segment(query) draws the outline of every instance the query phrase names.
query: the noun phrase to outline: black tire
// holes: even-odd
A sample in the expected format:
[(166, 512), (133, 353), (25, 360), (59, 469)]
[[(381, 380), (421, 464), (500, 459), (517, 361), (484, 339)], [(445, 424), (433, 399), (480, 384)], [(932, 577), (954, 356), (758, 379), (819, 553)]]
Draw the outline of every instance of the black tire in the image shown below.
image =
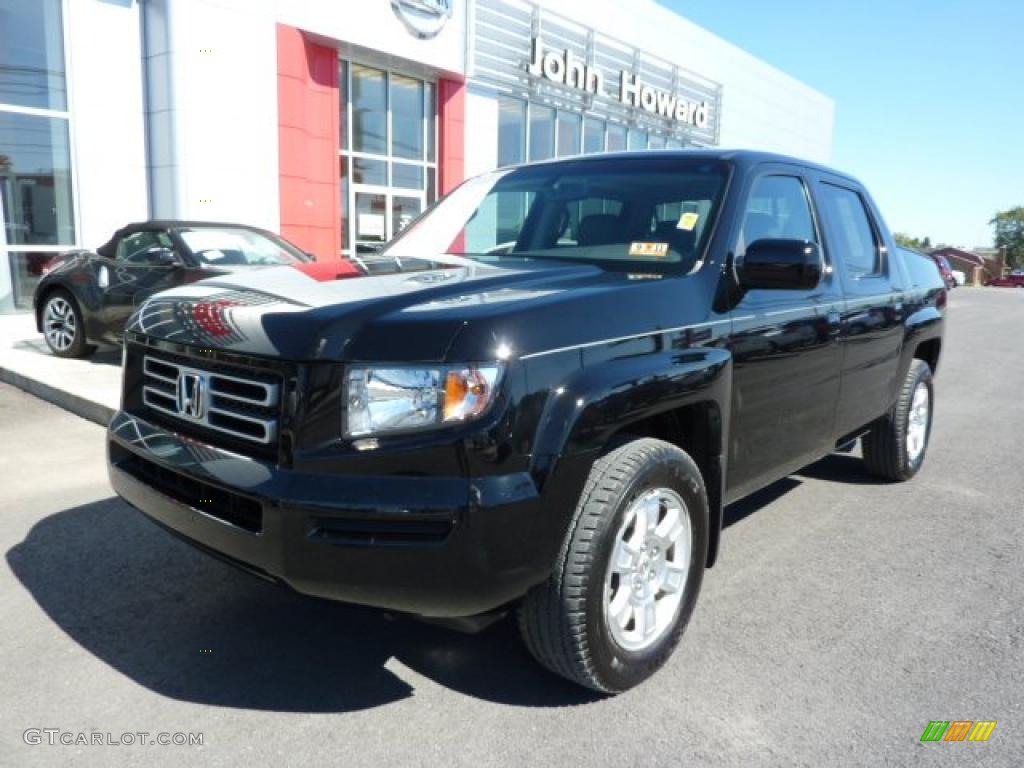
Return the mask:
[[(618, 448), (596, 461), (585, 485), (554, 572), (546, 582), (534, 588), (524, 599), (519, 610), (519, 624), (525, 643), (534, 657), (549, 670), (581, 685), (603, 693), (619, 693), (637, 685), (663, 666), (677, 645), (696, 604), (706, 564), (708, 544), (708, 505), (703, 479), (697, 466), (685, 452), (670, 444), (652, 439), (637, 439)], [(613, 638), (605, 612), (605, 587), (610, 557), (632, 501), (657, 489), (671, 489), (684, 503), (690, 531), (691, 556), (679, 602), (670, 621), (647, 649), (627, 650)]]
[[(47, 294), (40, 309), (40, 315), (44, 338), (51, 352), (58, 357), (69, 358), (81, 358), (88, 357), (96, 351), (97, 347), (87, 344), (83, 314), (77, 301), (71, 293), (64, 289), (56, 289)], [(53, 325), (50, 321), (49, 311), (51, 307), (66, 307), (66, 311), (62, 311), (60, 315), (65, 318), (61, 327), (64, 334), (70, 334), (70, 342), (66, 341), (67, 337), (62, 334), (56, 339), (52, 333)]]
[[(932, 372), (928, 364), (916, 358), (910, 365), (896, 402), (892, 409), (872, 426), (871, 430), (862, 440), (863, 456), (866, 467), (871, 474), (893, 481), (905, 481), (917, 474), (924, 462), (931, 430), (934, 407), (934, 390)], [(918, 387), (924, 387), (928, 396), (927, 420), (924, 432), (924, 444), (915, 457), (908, 448), (908, 436), (913, 399)]]

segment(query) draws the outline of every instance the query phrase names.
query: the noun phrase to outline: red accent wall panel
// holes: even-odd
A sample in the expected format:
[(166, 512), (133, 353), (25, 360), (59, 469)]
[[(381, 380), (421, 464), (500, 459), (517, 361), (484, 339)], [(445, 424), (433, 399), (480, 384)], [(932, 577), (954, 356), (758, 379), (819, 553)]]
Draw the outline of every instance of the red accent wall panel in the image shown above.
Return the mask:
[(466, 83), (453, 80), (443, 79), (438, 82), (439, 104), (439, 186), (440, 194), (447, 194), (465, 179)]
[(339, 161), (339, 68), (337, 50), (310, 41), (301, 30), (281, 24), (277, 25), (279, 157), (281, 234), (322, 261), (339, 259), (342, 240), (340, 216)]

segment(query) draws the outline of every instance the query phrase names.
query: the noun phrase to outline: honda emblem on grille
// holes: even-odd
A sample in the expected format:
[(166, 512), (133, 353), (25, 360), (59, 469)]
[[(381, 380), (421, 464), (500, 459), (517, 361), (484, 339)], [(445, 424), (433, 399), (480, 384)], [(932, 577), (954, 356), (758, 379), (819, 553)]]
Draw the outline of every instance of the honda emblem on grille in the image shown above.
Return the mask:
[(204, 379), (199, 373), (184, 372), (179, 375), (177, 382), (176, 402), (178, 414), (191, 419), (201, 419), (203, 415), (205, 406), (204, 399)]

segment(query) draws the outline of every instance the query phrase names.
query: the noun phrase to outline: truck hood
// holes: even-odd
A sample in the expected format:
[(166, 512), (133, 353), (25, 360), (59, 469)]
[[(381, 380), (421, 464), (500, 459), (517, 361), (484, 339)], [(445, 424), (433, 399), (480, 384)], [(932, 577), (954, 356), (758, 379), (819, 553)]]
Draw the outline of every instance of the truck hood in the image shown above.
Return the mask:
[(658, 288), (655, 283), (680, 283), (653, 275), (635, 275), (606, 271), (596, 266), (507, 259), (496, 265), (469, 262), (422, 271), (389, 273), (345, 279), (346, 275), (313, 275), (286, 266), (226, 274), (157, 294), (140, 307), (130, 320), (127, 330), (181, 344), (293, 360), (317, 360), (401, 362), (490, 359), (539, 351), (666, 326), (656, 312), (665, 302), (637, 297), (629, 300), (630, 313), (623, 313), (622, 291)]

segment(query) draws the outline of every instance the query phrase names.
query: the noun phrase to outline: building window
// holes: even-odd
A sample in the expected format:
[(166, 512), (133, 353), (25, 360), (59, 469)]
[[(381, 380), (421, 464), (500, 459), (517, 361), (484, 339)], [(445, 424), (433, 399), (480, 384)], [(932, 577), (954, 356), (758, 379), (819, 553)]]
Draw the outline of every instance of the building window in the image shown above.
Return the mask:
[(5, 227), (6, 242), (9, 247), (72, 244), (75, 240), (72, 198), (68, 123), (65, 119), (4, 112), (0, 111), (0, 206)]
[(0, 309), (30, 308), (32, 292), (46, 262), (58, 252), (76, 246), (76, 236), (61, 8), (61, 0), (38, 0), (28, 3), (17, 0), (0, 0), (0, 272), (0, 305)]
[(435, 83), (357, 63), (340, 61), (341, 108), (340, 167), (342, 255), (371, 253), (395, 236), (435, 200), (437, 184), (436, 139), (437, 92)]
[(388, 120), (387, 91), (387, 77), (386, 72), (354, 64), (351, 68), (352, 122), (353, 151), (383, 155), (387, 154), (387, 124)]
[(610, 121), (554, 108), (501, 94), (497, 96), (498, 118), (498, 132), (497, 163), (500, 168), (528, 161), (533, 162), (582, 154), (652, 149), (678, 149), (685, 145), (681, 138), (662, 134), (653, 134)]
[(390, 92), (392, 119), (392, 156), (417, 160), (423, 160), (425, 143), (424, 118), (425, 113), (424, 102), (424, 81), (398, 75), (390, 75)]
[(630, 151), (635, 150), (642, 150), (647, 149), (648, 138), (648, 134), (643, 131), (635, 129), (630, 129), (628, 136), (628, 148)]
[(531, 162), (551, 159), (554, 155), (555, 123), (555, 112), (553, 108), (530, 103), (529, 112), (528, 157)]
[(67, 109), (61, 9), (61, 0), (0, 0), (0, 103), (31, 108), (63, 111)]
[(499, 95), (498, 102), (498, 167), (513, 165), (523, 162), (525, 157), (526, 137), (526, 118), (527, 106), (525, 102)]
[(580, 115), (571, 113), (559, 112), (558, 117), (558, 136), (557, 153), (558, 157), (564, 157), (581, 154), (581, 132), (582, 120)]
[(626, 126), (609, 124), (608, 126), (607, 149), (610, 152), (623, 151), (627, 149), (627, 131)]
[(605, 151), (605, 125), (604, 121), (592, 118), (585, 118), (584, 123), (583, 148), (583, 154), (589, 154), (601, 152)]

